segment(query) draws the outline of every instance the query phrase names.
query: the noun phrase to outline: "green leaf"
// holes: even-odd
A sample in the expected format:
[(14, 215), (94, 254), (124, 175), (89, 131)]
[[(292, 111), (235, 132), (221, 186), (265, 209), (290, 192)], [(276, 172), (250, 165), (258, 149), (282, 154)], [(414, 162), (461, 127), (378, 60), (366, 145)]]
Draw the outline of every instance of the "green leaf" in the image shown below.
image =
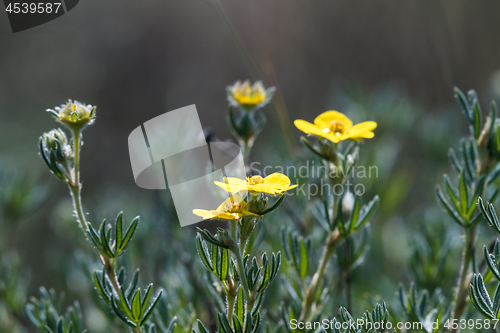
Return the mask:
[(474, 135), (475, 139), (478, 139), (481, 132), (482, 118), (482, 114), (478, 99), (476, 97), (473, 102), (473, 108), (472, 106), (473, 116), (473, 121)]
[(92, 225), (89, 223), (87, 223), (88, 229), (88, 234), (90, 239), (98, 252), (99, 253), (103, 252), (104, 251), (100, 243), (99, 237), (96, 232)]
[(114, 297), (111, 298), (111, 303), (112, 309), (119, 318), (128, 325), (135, 328), (137, 325), (129, 319), (123, 315), (116, 305)]
[(454, 205), (457, 209), (458, 210), (460, 211), (460, 203), (458, 199), (458, 194), (456, 190), (453, 186), (449, 177), (446, 173), (443, 177), (445, 181), (446, 188), (446, 192)]
[(460, 173), (459, 182), (459, 188), (460, 204), (462, 216), (466, 214), (468, 206), (468, 194), (467, 187), (465, 179), (465, 174), (463, 171)]
[(208, 250), (205, 243), (204, 242), (201, 238), (201, 234), (197, 234), (196, 238), (197, 244), (198, 253), (203, 264), (212, 272), (214, 271), (212, 264), (208, 258), (209, 256)]
[(264, 293), (261, 293), (257, 295), (256, 300), (254, 304), (254, 306), (252, 310), (252, 316), (256, 316), (259, 312), (259, 310), (261, 306), (263, 299)]
[(137, 218), (134, 218), (125, 235), (123, 239), (122, 238), (122, 243), (120, 248), (120, 252), (123, 252), (126, 248), (132, 237), (136, 229), (140, 218), (139, 217), (135, 217)]
[(263, 270), (262, 280), (257, 292), (261, 293), (265, 288), (266, 288), (269, 281), (270, 275), (270, 268), (268, 259), (266, 253), (264, 253), (262, 257), (262, 261), (263, 265), (262, 264)]
[[(261, 322), (260, 312), (258, 312), (254, 321), (254, 326), (252, 330), (252, 333), (256, 333), (260, 331), (259, 330)], [(252, 323), (251, 320), (249, 325), (251, 328), (252, 324)]]
[(140, 288), (138, 288), (133, 298), (132, 303), (132, 316), (136, 321), (140, 319), (141, 315), (141, 303)]
[(482, 313), (487, 317), (494, 320), (493, 309), (492, 309), (493, 305), (485, 287), (481, 274), (475, 274), (472, 279), (472, 282), (469, 289), (470, 298), (472, 303), (476, 308), (476, 309)]
[(493, 299), (493, 308), (495, 316), (495, 319), (498, 319), (500, 316), (500, 283), (498, 283)]
[(228, 246), (223, 243), (219, 241), (206, 229), (204, 230), (197, 227), (197, 230), (198, 232), (204, 239), (206, 241), (212, 245), (228, 249)]
[(122, 307), (125, 311), (128, 317), (133, 318), (131, 305), (130, 305), (127, 297), (126, 296), (123, 288), (121, 288), (119, 294), (120, 300)]
[(93, 275), (95, 285), (97, 290), (100, 295), (105, 301), (109, 302), (110, 298), (107, 292), (105, 292), (105, 290), (104, 286), (101, 282), (101, 280), (98, 275), (96, 271), (95, 271)]
[(251, 333), (252, 327), (252, 317), (250, 312), (248, 311), (247, 310), (244, 324), (244, 333)]
[(199, 333), (209, 333), (205, 326), (203, 324), (200, 320), (197, 320), (197, 322)]
[(119, 285), (123, 285), (125, 280), (126, 275), (125, 270), (126, 269), (122, 266), (119, 270), (117, 276), (117, 281)]
[(486, 208), (485, 206), (482, 198), (480, 196), (478, 199), (478, 207), (481, 213), (484, 217), (489, 225), (495, 230), (500, 233), (500, 222), (493, 206), (491, 203), (487, 203)]
[(40, 137), (39, 140), (39, 147), (40, 153), (39, 153), (42, 158), (49, 168), (50, 170), (51, 166), (51, 165), (48, 158), (47, 157), (45, 153), (45, 150), (43, 144), (43, 137)]
[(300, 276), (303, 280), (306, 277), (308, 268), (308, 261), (307, 250), (304, 241), (304, 240), (301, 236), (300, 241)]
[(260, 211), (260, 215), (264, 215), (269, 213), (273, 211), (281, 205), (284, 200), (286, 195), (284, 194), (282, 194), (276, 202), (270, 207), (261, 212)]
[(226, 281), (228, 277), (229, 267), (229, 259), (228, 250), (226, 249), (220, 249), (221, 254), (220, 259), (220, 264), (221, 270), (220, 277), (221, 281)]
[(455, 87), (454, 90), (454, 96), (459, 104), (461, 108), (464, 115), (469, 122), (472, 123), (472, 117), (470, 107), (468, 102), (465, 96), (461, 90), (457, 87)]
[(496, 127), (496, 148), (497, 152), (500, 151), (500, 124), (497, 124)]
[(148, 287), (142, 301), (141, 314), (141, 318), (144, 314), (149, 303), (150, 298), (152, 294), (152, 290), (153, 284), (151, 283)]
[(486, 264), (487, 264), (490, 270), (499, 281), (500, 281), (500, 273), (495, 262), (493, 260), (491, 256), (488, 251), (487, 247), (485, 245), (483, 248), (483, 252)]
[(457, 211), (453, 208), (445, 197), (439, 185), (437, 185), (435, 189), (436, 191), (437, 197), (439, 200), (443, 207), (454, 221), (458, 223), (459, 225), (464, 226), (464, 224), (462, 218)]
[(360, 218), (353, 229), (356, 231), (363, 227), (370, 219), (376, 211), (378, 209), (379, 201), (379, 197), (377, 194), (363, 209)]
[(176, 324), (177, 318), (177, 316), (174, 316), (170, 322), (169, 326), (168, 326), (166, 331), (163, 333), (173, 333), (175, 328), (177, 327), (177, 322)]
[(129, 285), (126, 290), (125, 295), (127, 299), (129, 299), (136, 288), (138, 283), (139, 277), (139, 269), (137, 269), (132, 277), (132, 279)]
[(318, 156), (323, 159), (328, 159), (326, 155), (323, 154), (313, 147), (309, 142), (304, 136), (301, 136), (300, 140), (312, 153)]
[(240, 285), (238, 288), (237, 294), (236, 305), (236, 309), (235, 309), (237, 317), (242, 321), (244, 320), (245, 306), (245, 299), (243, 293), (243, 289)]
[(454, 168), (458, 173), (462, 172), (463, 169), (461, 164), (456, 155), (454, 149), (450, 148), (448, 152), (448, 156), (452, 165)]
[(63, 327), (63, 319), (64, 318), (60, 317), (57, 323), (56, 329), (56, 333), (65, 333)]
[(236, 333), (243, 333), (243, 328), (240, 319), (234, 314), (233, 313), (233, 317), (234, 331)]
[(122, 234), (123, 222), (122, 215), (123, 217), (123, 212), (121, 212), (117, 215), (116, 220), (115, 234), (116, 244), (117, 254), (119, 253), (119, 249), (121, 249), (122, 245), (122, 239), (123, 235)]
[(218, 313), (219, 328), (225, 333), (233, 333), (233, 331), (225, 315), (221, 313)]
[(153, 310), (157, 304), (163, 292), (161, 289), (160, 291), (149, 308), (146, 311), (140, 323), (140, 326), (143, 326), (151, 315)]
[(106, 235), (107, 235), (106, 228), (106, 219), (104, 219), (101, 225), (100, 230), (100, 236), (101, 244), (103, 248), (106, 255), (110, 258), (114, 258), (114, 254), (111, 249), (109, 245), (109, 240)]
[(488, 173), (488, 175), (486, 179), (486, 184), (490, 184), (493, 183), (500, 174), (500, 163), (497, 163), (493, 169)]
[(354, 230), (354, 228), (358, 220), (361, 208), (361, 197), (360, 195), (356, 195), (354, 205), (352, 210), (350, 222), (349, 221), (348, 227), (349, 233), (352, 233)]
[(468, 210), (466, 214), (467, 218), (470, 219), (476, 208), (476, 205), (478, 201), (479, 197), (483, 191), (485, 183), (485, 179), (484, 175), (480, 177), (480, 178), (476, 183), (475, 190), (473, 195), (469, 203), (468, 204)]

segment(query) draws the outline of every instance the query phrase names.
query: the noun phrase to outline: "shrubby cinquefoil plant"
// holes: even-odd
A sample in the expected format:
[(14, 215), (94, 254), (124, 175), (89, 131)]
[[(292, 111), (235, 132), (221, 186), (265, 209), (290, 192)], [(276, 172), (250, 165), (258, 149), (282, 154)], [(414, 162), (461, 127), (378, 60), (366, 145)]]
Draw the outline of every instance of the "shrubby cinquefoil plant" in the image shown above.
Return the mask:
[[(151, 209), (148, 219), (168, 220), (167, 232), (157, 224), (139, 226), (139, 217), (129, 220), (121, 211), (112, 222), (92, 223), (83, 208), (80, 169), (83, 134), (95, 120), (96, 106), (70, 101), (48, 112), (63, 126), (43, 134), (39, 140), (39, 154), (51, 172), (69, 187), (77, 224), (85, 235), (70, 242), (77, 251), (73, 266), (65, 265), (62, 280), (69, 281), (82, 274), (80, 293), (70, 292), (70, 297), (80, 299), (67, 304), (63, 294), (41, 286), (38, 297), (27, 298), (31, 290), (20, 259), (11, 249), (12, 240), (5, 236), (15, 233), (16, 221), (29, 215), (47, 198), (46, 186), (34, 185), (23, 175), (5, 177), (0, 164), (0, 222), (5, 232), (0, 234), (0, 332), (26, 332), (27, 322), (38, 331), (46, 333), (82, 333), (97, 318), (104, 322), (105, 332), (164, 333), (258, 333), (283, 332), (294, 333), (455, 332), (469, 330), (500, 331), (497, 322), (500, 318), (500, 242), (492, 236), (500, 232), (500, 220), (495, 209), (500, 171), (500, 124), (496, 104), (492, 103), (488, 112), (483, 112), (476, 93), (455, 90), (455, 95), (469, 128), (469, 133), (447, 152), (454, 174), (446, 175), (436, 189), (438, 206), (445, 211), (422, 219), (427, 225), (423, 234), (413, 239), (403, 253), (408, 256), (407, 267), (397, 267), (391, 274), (407, 268), (413, 280), (397, 285), (400, 275), (395, 274), (394, 298), (381, 298), (377, 285), (393, 285), (379, 281), (368, 281), (375, 286), (369, 295), (360, 295), (359, 273), (381, 268), (384, 259), (371, 254), (378, 251), (376, 237), (387, 234), (383, 221), (374, 221), (378, 208), (384, 217), (383, 201), (388, 192), (379, 184), (365, 193), (358, 192), (353, 185), (361, 183), (354, 171), (367, 165), (383, 148), (378, 140), (384, 135), (384, 121), (375, 113), (371, 116), (348, 112), (357, 123), (339, 111), (326, 111), (305, 120), (297, 119), (294, 124), (303, 135), (304, 153), (290, 158), (289, 163), (299, 165), (311, 161), (321, 166), (319, 175), (305, 179), (281, 172), (262, 174), (249, 167), (250, 150), (266, 124), (263, 109), (272, 99), (275, 87), (265, 88), (261, 82), (238, 81), (226, 89), (229, 125), (244, 154), (247, 171), (246, 179), (226, 178), (213, 182), (227, 194), (217, 206), (209, 210), (195, 209), (192, 213), (210, 221), (194, 235), (186, 228), (175, 227), (173, 208), (167, 204), (159, 209)], [(303, 184), (318, 182), (328, 185), (329, 190), (303, 196), (299, 190)], [(175, 234), (167, 242), (151, 243), (152, 236), (166, 237), (165, 233)], [(162, 289), (140, 282), (139, 275), (162, 285)], [(460, 254), (457, 245), (462, 247), (461, 263), (449, 259)], [(122, 204), (103, 202), (108, 209)], [(68, 281), (71, 290), (78, 289)]]

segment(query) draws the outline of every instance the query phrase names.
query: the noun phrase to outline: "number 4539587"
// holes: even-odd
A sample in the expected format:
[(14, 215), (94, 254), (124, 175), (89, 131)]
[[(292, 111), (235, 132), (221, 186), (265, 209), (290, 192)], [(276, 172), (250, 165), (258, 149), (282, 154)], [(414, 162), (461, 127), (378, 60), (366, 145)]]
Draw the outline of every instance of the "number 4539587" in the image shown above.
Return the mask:
[(499, 321), (498, 319), (475, 319), (477, 320), (471, 319), (468, 320), (464, 319), (454, 319), (452, 320), (448, 319), (445, 323), (444, 327), (450, 329), (468, 329), (472, 330), (479, 329), (495, 329)]
[(39, 13), (58, 13), (61, 7), (62, 3), (24, 3), (9, 3), (6, 9), (8, 13), (20, 14), (19, 13), (25, 14), (32, 13), (30, 14)]

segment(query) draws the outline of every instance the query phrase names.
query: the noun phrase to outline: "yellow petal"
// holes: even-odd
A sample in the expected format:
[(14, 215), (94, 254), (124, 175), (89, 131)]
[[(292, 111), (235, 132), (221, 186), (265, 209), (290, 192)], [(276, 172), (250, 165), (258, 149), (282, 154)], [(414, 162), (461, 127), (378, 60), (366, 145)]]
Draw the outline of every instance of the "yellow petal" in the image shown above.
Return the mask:
[(235, 193), (246, 189), (247, 185), (247, 184), (246, 180), (238, 179), (240, 178), (228, 177), (224, 177), (224, 182), (214, 181), (214, 184), (220, 187), (224, 190), (230, 193)]
[(373, 121), (366, 121), (355, 125), (348, 130), (349, 134), (356, 134), (360, 132), (368, 131), (372, 131), (373, 130), (377, 127), (377, 123)]
[(289, 178), (285, 175), (281, 173), (274, 173), (264, 178), (265, 183), (283, 188), (289, 186), (291, 182)]
[(316, 135), (324, 137), (325, 133), (318, 127), (311, 123), (304, 120), (299, 119), (294, 121), (294, 125), (300, 130), (305, 133), (310, 134)]
[(194, 214), (201, 217), (205, 219), (205, 215), (206, 216), (210, 214), (210, 211), (201, 209), (195, 209), (193, 210), (193, 214)]
[(346, 130), (347, 129), (349, 129), (353, 124), (351, 120), (346, 116), (342, 113), (341, 113), (337, 111), (330, 110), (332, 111), (327, 111), (321, 114), (315, 118), (314, 123), (317, 126), (321, 128), (329, 128), (331, 122), (336, 120), (344, 122)]
[(213, 217), (220, 219), (233, 220), (239, 219), (241, 216), (241, 214), (237, 214), (221, 212), (214, 211), (216, 215), (216, 216)]
[(258, 192), (261, 193), (265, 193), (273, 195), (280, 192), (280, 191), (276, 186), (268, 184), (258, 184), (254, 185), (250, 185), (248, 188), (248, 191)]
[(341, 141), (346, 139), (345, 136), (345, 134), (329, 133), (325, 133), (321, 136), (324, 138), (335, 143), (337, 143)]
[(373, 130), (377, 127), (377, 123), (373, 121), (365, 121), (367, 122), (360, 123), (353, 126), (345, 135), (349, 138), (373, 138), (375, 134), (371, 131)]

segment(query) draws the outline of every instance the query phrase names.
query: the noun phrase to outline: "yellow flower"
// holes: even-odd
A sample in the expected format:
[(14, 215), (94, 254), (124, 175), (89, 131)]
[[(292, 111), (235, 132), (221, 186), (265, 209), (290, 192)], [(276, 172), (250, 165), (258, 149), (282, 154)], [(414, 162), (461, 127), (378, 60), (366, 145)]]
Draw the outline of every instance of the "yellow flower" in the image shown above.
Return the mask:
[(71, 129), (80, 129), (87, 125), (91, 125), (95, 118), (95, 112), (96, 108), (90, 105), (86, 105), (76, 101), (69, 100), (67, 103), (53, 109), (46, 110), (56, 117), (59, 121), (67, 126)]
[(356, 141), (363, 139), (373, 138), (374, 136), (373, 130), (377, 127), (377, 123), (373, 121), (367, 121), (354, 125), (353, 125), (352, 121), (343, 114), (337, 111), (327, 111), (316, 117), (313, 124), (304, 120), (298, 119), (294, 121), (295, 126), (300, 130), (308, 134), (316, 135), (329, 140), (335, 143), (348, 139)]
[(192, 213), (205, 219), (213, 219), (238, 220), (247, 215), (251, 215), (255, 216), (260, 217), (259, 215), (253, 213), (246, 210), (247, 203), (238, 195), (233, 195), (224, 201), (216, 210), (212, 210), (194, 209)]
[(250, 81), (247, 80), (242, 83), (238, 81), (233, 85), (227, 87), (227, 92), (228, 100), (233, 106), (238, 107), (242, 107), (248, 109), (254, 109), (259, 108), (267, 104), (270, 100), (275, 90), (274, 86), (267, 89), (265, 89), (261, 81), (256, 81), (251, 87)]
[(286, 191), (294, 188), (298, 185), (290, 185), (290, 179), (286, 175), (279, 173), (274, 173), (264, 178), (258, 175), (250, 177), (245, 180), (231, 177), (225, 178), (224, 182), (214, 181), (215, 184), (228, 192), (233, 193), (244, 191), (264, 193), (272, 195), (281, 194)]

